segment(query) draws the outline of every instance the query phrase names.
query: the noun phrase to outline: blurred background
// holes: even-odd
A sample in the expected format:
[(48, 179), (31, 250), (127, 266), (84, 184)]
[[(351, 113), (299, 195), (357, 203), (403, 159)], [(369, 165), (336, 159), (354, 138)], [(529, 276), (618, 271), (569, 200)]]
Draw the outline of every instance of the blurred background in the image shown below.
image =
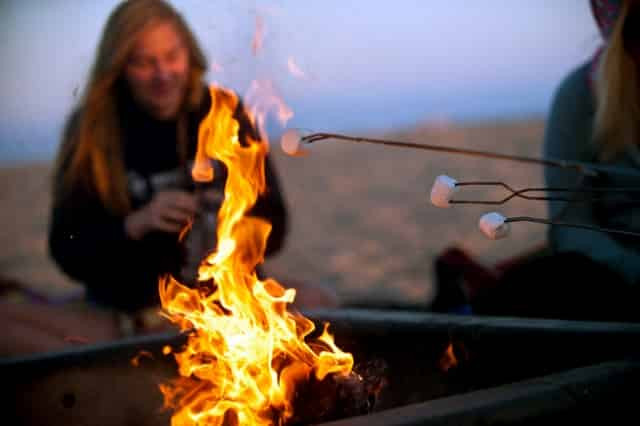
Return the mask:
[[(571, 69), (590, 57), (601, 41), (586, 0), (501, 0), (429, 2), (414, 0), (381, 1), (375, 0), (304, 2), (289, 0), (173, 0), (173, 4), (185, 15), (206, 51), (212, 68), (207, 78), (243, 93), (255, 77), (271, 79), (295, 115), (288, 125), (323, 132), (338, 132), (534, 156), (540, 155), (545, 119), (555, 87)], [(270, 125), (272, 150), (291, 212), (292, 228), (285, 251), (267, 262), (267, 269), (274, 278), (295, 278), (325, 283), (335, 288), (345, 301), (363, 304), (428, 305), (433, 296), (433, 258), (448, 246), (462, 246), (487, 266), (544, 243), (546, 229), (541, 225), (517, 223), (509, 240), (487, 241), (477, 229), (477, 219), (489, 209), (479, 206), (438, 210), (429, 203), (429, 192), (435, 176), (446, 173), (459, 180), (502, 180), (516, 187), (540, 185), (542, 169), (507, 162), (327, 141), (305, 158), (286, 157), (276, 145), (280, 130)], [(65, 117), (80, 97), (104, 21), (118, 1), (112, 0), (0, 0), (1, 57), (0, 78), (0, 216), (0, 276), (22, 282), (40, 296), (55, 303), (77, 297), (81, 289), (60, 273), (47, 256), (46, 245), (51, 164)], [(506, 215), (546, 216), (543, 203), (513, 201), (500, 210)], [(263, 48), (254, 56), (251, 47), (258, 21), (264, 25)]]

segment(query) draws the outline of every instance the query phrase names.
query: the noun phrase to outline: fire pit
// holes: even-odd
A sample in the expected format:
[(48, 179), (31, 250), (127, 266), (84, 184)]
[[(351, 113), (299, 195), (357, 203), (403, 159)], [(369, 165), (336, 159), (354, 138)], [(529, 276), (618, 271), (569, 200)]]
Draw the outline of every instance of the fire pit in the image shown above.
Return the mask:
[[(640, 325), (626, 324), (461, 316), (394, 311), (339, 310), (306, 312), (317, 324), (329, 320), (338, 345), (353, 353), (356, 360), (356, 372), (383, 376), (384, 385), (374, 400), (368, 401), (373, 411), (365, 416), (337, 419), (330, 425), (495, 424), (540, 424), (553, 420), (614, 420), (618, 416), (639, 417), (633, 409), (635, 390), (640, 383)], [(65, 425), (110, 424), (169, 425), (171, 413), (161, 410), (162, 398), (157, 385), (177, 376), (173, 359), (161, 353), (165, 345), (179, 346), (185, 337), (172, 334), (137, 338), (100, 346), (87, 346), (72, 351), (3, 361), (0, 365), (8, 394), (3, 399), (5, 413), (19, 425)]]

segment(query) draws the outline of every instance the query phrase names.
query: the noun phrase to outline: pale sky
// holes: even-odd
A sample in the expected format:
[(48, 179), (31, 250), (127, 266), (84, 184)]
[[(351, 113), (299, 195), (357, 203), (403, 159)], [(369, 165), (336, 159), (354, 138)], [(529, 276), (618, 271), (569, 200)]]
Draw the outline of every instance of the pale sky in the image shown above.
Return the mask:
[[(434, 119), (476, 120), (546, 114), (554, 88), (569, 70), (591, 56), (600, 41), (586, 0), (385, 0), (253, 0), (173, 0), (173, 4), (182, 11), (204, 47), (210, 61), (222, 68), (208, 77), (243, 93), (253, 78), (271, 78), (296, 115), (289, 125), (321, 131), (361, 131), (391, 128)], [(0, 97), (0, 162), (50, 158), (57, 144), (60, 128), (75, 100), (74, 91), (82, 89), (103, 24), (117, 0), (0, 0)], [(255, 58), (250, 49), (257, 14), (264, 19), (266, 29), (263, 52)], [(287, 72), (287, 59), (291, 57), (310, 78), (299, 80)]]

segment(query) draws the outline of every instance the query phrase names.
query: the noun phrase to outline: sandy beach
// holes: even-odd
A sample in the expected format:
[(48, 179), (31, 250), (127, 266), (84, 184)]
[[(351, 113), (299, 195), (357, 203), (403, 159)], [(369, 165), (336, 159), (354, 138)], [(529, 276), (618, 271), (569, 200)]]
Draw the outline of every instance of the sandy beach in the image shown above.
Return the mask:
[[(457, 245), (468, 250), (488, 265), (543, 243), (546, 229), (542, 224), (515, 224), (508, 240), (489, 241), (478, 231), (477, 222), (482, 213), (496, 209), (489, 206), (458, 206), (444, 210), (433, 207), (428, 200), (431, 186), (437, 174), (447, 174), (459, 180), (501, 180), (516, 188), (539, 186), (542, 182), (542, 168), (531, 165), (438, 153), (329, 141), (318, 143), (311, 155), (301, 158), (286, 157), (275, 145), (272, 151), (291, 213), (291, 231), (284, 250), (276, 257), (267, 261), (266, 270), (275, 279), (292, 278), (324, 283), (335, 288), (344, 301), (362, 304), (406, 304), (427, 306), (434, 294), (432, 267), (434, 256), (447, 247)], [(59, 301), (77, 295), (82, 288), (59, 272), (46, 253), (46, 234), (50, 199), (49, 190), (51, 166), (48, 162), (0, 168), (0, 188), (2, 231), (0, 238), (0, 275), (21, 281), (46, 298)], [(442, 123), (418, 125), (413, 128), (385, 134), (367, 135), (420, 143), (440, 144), (519, 155), (540, 156), (544, 121), (533, 119), (507, 122), (494, 122), (462, 127)], [(513, 200), (497, 210), (504, 214), (546, 217), (544, 202)], [(465, 191), (465, 198), (503, 197), (504, 191)]]

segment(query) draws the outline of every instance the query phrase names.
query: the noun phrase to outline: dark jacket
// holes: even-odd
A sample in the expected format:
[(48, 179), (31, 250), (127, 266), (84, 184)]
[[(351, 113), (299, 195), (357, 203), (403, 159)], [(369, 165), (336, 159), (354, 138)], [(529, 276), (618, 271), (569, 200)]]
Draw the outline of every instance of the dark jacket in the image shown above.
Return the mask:
[[(63, 199), (57, 201), (52, 210), (49, 232), (49, 244), (50, 254), (63, 271), (86, 286), (89, 298), (99, 304), (126, 311), (132, 311), (158, 303), (158, 278), (168, 273), (178, 275), (183, 259), (184, 250), (176, 235), (159, 232), (149, 233), (139, 241), (130, 240), (125, 233), (124, 217), (112, 214), (95, 196), (78, 188)], [(177, 121), (156, 121), (140, 109), (126, 95), (122, 95), (118, 103), (123, 139), (123, 152), (132, 209), (138, 209), (149, 201), (155, 191), (172, 188), (193, 191), (194, 186), (190, 176), (190, 164), (181, 161), (177, 151)], [(273, 226), (267, 245), (267, 256), (279, 250), (283, 243), (287, 223), (286, 210), (277, 177), (268, 157), (266, 167), (267, 192), (259, 198), (250, 214), (266, 218)], [(196, 150), (199, 124), (210, 108), (211, 99), (207, 89), (201, 107), (189, 114), (187, 119), (188, 159), (192, 161)], [(235, 114), (240, 124), (240, 138), (256, 133), (240, 104)], [(222, 190), (225, 178), (224, 167), (220, 162), (213, 185)]]

